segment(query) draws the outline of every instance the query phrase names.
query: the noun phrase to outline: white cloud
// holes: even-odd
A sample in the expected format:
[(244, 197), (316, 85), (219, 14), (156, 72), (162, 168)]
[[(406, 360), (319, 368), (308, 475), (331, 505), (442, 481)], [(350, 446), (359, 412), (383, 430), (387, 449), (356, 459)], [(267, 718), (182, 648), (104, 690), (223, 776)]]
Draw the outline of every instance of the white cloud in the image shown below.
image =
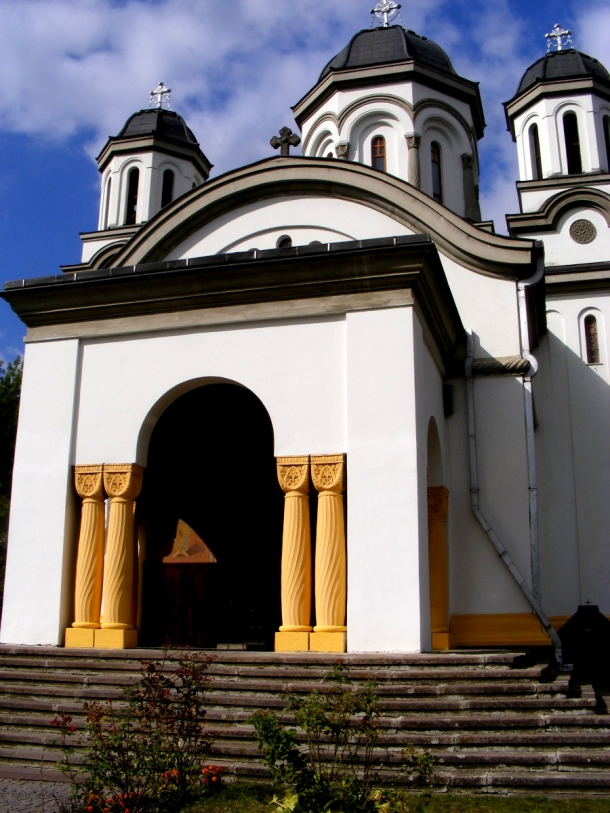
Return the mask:
[[(249, 0), (120, 0), (2, 0), (0, 7), (0, 102), (3, 112), (0, 128), (53, 142), (62, 142), (76, 134), (85, 140), (88, 153), (95, 156), (109, 134), (116, 134), (130, 113), (147, 105), (149, 90), (160, 80), (173, 87), (174, 109), (184, 115), (218, 173), (272, 154), (268, 139), (284, 124), (292, 126), (291, 106), (312, 86), (325, 62), (345, 45), (352, 33), (369, 24), (365, 0), (277, 0), (273, 3)], [(403, 4), (402, 14), (406, 25), (440, 42), (447, 49), (459, 74), (480, 82), (488, 125), (481, 147), (483, 216), (496, 218), (499, 230), (504, 228), (503, 213), (515, 210), (516, 151), (506, 128), (501, 102), (511, 97), (526, 66), (544, 52), (544, 43), (533, 37), (523, 17), (515, 12), (524, 5), (506, 0), (413, 0)], [(604, 34), (610, 29), (610, 9), (595, 0), (581, 4), (577, 46), (610, 63), (610, 46)]]

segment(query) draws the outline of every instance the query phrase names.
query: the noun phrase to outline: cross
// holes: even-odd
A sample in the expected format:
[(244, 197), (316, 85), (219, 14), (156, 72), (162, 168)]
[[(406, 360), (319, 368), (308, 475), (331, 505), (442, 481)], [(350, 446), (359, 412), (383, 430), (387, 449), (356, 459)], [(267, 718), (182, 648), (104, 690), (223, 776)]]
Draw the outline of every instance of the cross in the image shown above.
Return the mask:
[(572, 31), (563, 29), (559, 23), (557, 23), (552, 31), (545, 35), (547, 42), (547, 52), (551, 51), (553, 47), (556, 47), (557, 51), (562, 51), (565, 46), (574, 47), (572, 37)]
[(171, 111), (171, 105), (170, 101), (171, 89), (166, 87), (162, 81), (150, 94), (149, 106), (153, 106), (153, 104), (160, 110), (165, 102), (167, 105), (167, 109)]
[(288, 127), (283, 127), (279, 133), (280, 137), (274, 136), (270, 142), (271, 146), (275, 149), (281, 148), (281, 156), (290, 156), (290, 146), (297, 147), (301, 142), (300, 137), (292, 132)]
[(383, 27), (387, 28), (389, 24), (389, 20), (395, 16), (401, 8), (401, 4), (397, 4), (392, 0), (380, 0), (371, 11), (371, 14), (376, 16), (379, 20), (383, 20)]

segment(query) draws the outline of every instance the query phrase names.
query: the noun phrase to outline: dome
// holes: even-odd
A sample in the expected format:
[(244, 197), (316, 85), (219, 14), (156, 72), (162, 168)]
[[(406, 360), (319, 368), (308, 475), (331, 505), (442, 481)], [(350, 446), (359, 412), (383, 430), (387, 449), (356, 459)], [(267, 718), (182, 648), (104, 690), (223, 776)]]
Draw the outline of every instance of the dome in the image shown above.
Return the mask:
[(167, 141), (186, 144), (193, 146), (198, 146), (198, 141), (182, 117), (175, 112), (159, 108), (142, 110), (134, 114), (129, 118), (116, 138), (134, 138), (146, 136), (152, 136)]
[(347, 46), (326, 65), (320, 76), (320, 81), (332, 72), (414, 60), (417, 64), (455, 75), (457, 75), (447, 55), (441, 47), (432, 41), (400, 26), (396, 25), (362, 30), (355, 35)]
[(548, 53), (528, 68), (522, 78), (515, 96), (518, 96), (537, 84), (575, 78), (591, 77), (610, 86), (610, 75), (604, 66), (597, 60), (574, 49), (556, 51)]

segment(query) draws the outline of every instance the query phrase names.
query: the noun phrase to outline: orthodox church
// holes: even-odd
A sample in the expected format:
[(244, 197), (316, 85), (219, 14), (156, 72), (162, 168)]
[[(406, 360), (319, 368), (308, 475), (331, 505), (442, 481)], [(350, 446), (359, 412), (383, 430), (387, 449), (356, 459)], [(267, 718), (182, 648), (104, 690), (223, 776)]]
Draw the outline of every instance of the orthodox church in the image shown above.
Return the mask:
[(596, 59), (579, 52), (559, 25), (547, 36), (548, 51), (526, 71), (504, 108), (519, 160), (519, 212), (508, 216), (509, 236), (500, 236), (480, 214), (478, 145), (486, 124), (478, 84), (459, 75), (439, 45), (399, 24), (395, 2), (378, 2), (372, 28), (361, 31), (324, 67), (316, 84), (292, 109), (300, 137), (286, 127), (272, 141), (272, 157), (216, 177), (192, 130), (167, 103), (169, 90), (161, 84), (153, 93), (153, 107), (134, 114), (98, 155), (101, 187), (98, 229), (82, 235), (82, 261), (53, 276), (6, 283), (3, 296), (28, 327), (14, 477), (1, 642), (105, 649), (171, 645), (321, 652), (408, 652), (560, 643), (556, 631), (587, 601), (610, 614), (610, 516), (609, 349), (604, 320), (610, 319), (610, 74)]

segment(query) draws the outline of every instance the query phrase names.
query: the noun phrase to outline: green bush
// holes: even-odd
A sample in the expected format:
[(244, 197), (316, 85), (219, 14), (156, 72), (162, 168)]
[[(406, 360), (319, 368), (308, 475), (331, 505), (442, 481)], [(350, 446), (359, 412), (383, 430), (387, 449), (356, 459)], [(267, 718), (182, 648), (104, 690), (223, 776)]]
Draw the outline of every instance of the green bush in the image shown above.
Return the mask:
[(355, 686), (345, 665), (340, 662), (325, 679), (328, 685), (322, 690), (299, 696), (288, 694), (288, 709), (294, 713), (296, 726), (303, 733), (304, 745), (300, 745), (296, 730), (285, 729), (274, 712), (257, 711), (251, 719), (257, 733), (264, 762), (270, 769), (274, 783), (283, 790), (283, 799), (274, 798), (272, 804), (278, 812), (298, 813), (364, 813), (405, 809), (400, 790), (383, 790), (389, 776), (393, 783), (428, 784), (432, 778), (432, 756), (411, 748), (405, 750), (399, 763), (380, 764), (379, 752), (384, 746), (384, 735), (378, 724), (379, 712), (375, 683), (371, 680), (359, 687)]
[[(204, 765), (211, 743), (204, 733), (205, 691), (209, 678), (206, 673), (211, 658), (189, 654), (177, 661), (167, 657), (161, 662), (142, 662), (141, 681), (124, 690), (124, 703), (116, 704), (111, 701), (84, 703), (85, 733), (78, 735), (71, 717), (62, 713), (54, 722), (61, 732), (64, 761), (58, 766), (73, 782), (71, 800), (61, 808), (63, 813), (170, 813), (181, 810), (183, 806), (211, 788), (210, 777), (215, 774), (214, 787), (222, 783), (219, 769), (212, 772)], [(76, 744), (85, 747), (77, 749), (84, 758), (75, 762)]]

